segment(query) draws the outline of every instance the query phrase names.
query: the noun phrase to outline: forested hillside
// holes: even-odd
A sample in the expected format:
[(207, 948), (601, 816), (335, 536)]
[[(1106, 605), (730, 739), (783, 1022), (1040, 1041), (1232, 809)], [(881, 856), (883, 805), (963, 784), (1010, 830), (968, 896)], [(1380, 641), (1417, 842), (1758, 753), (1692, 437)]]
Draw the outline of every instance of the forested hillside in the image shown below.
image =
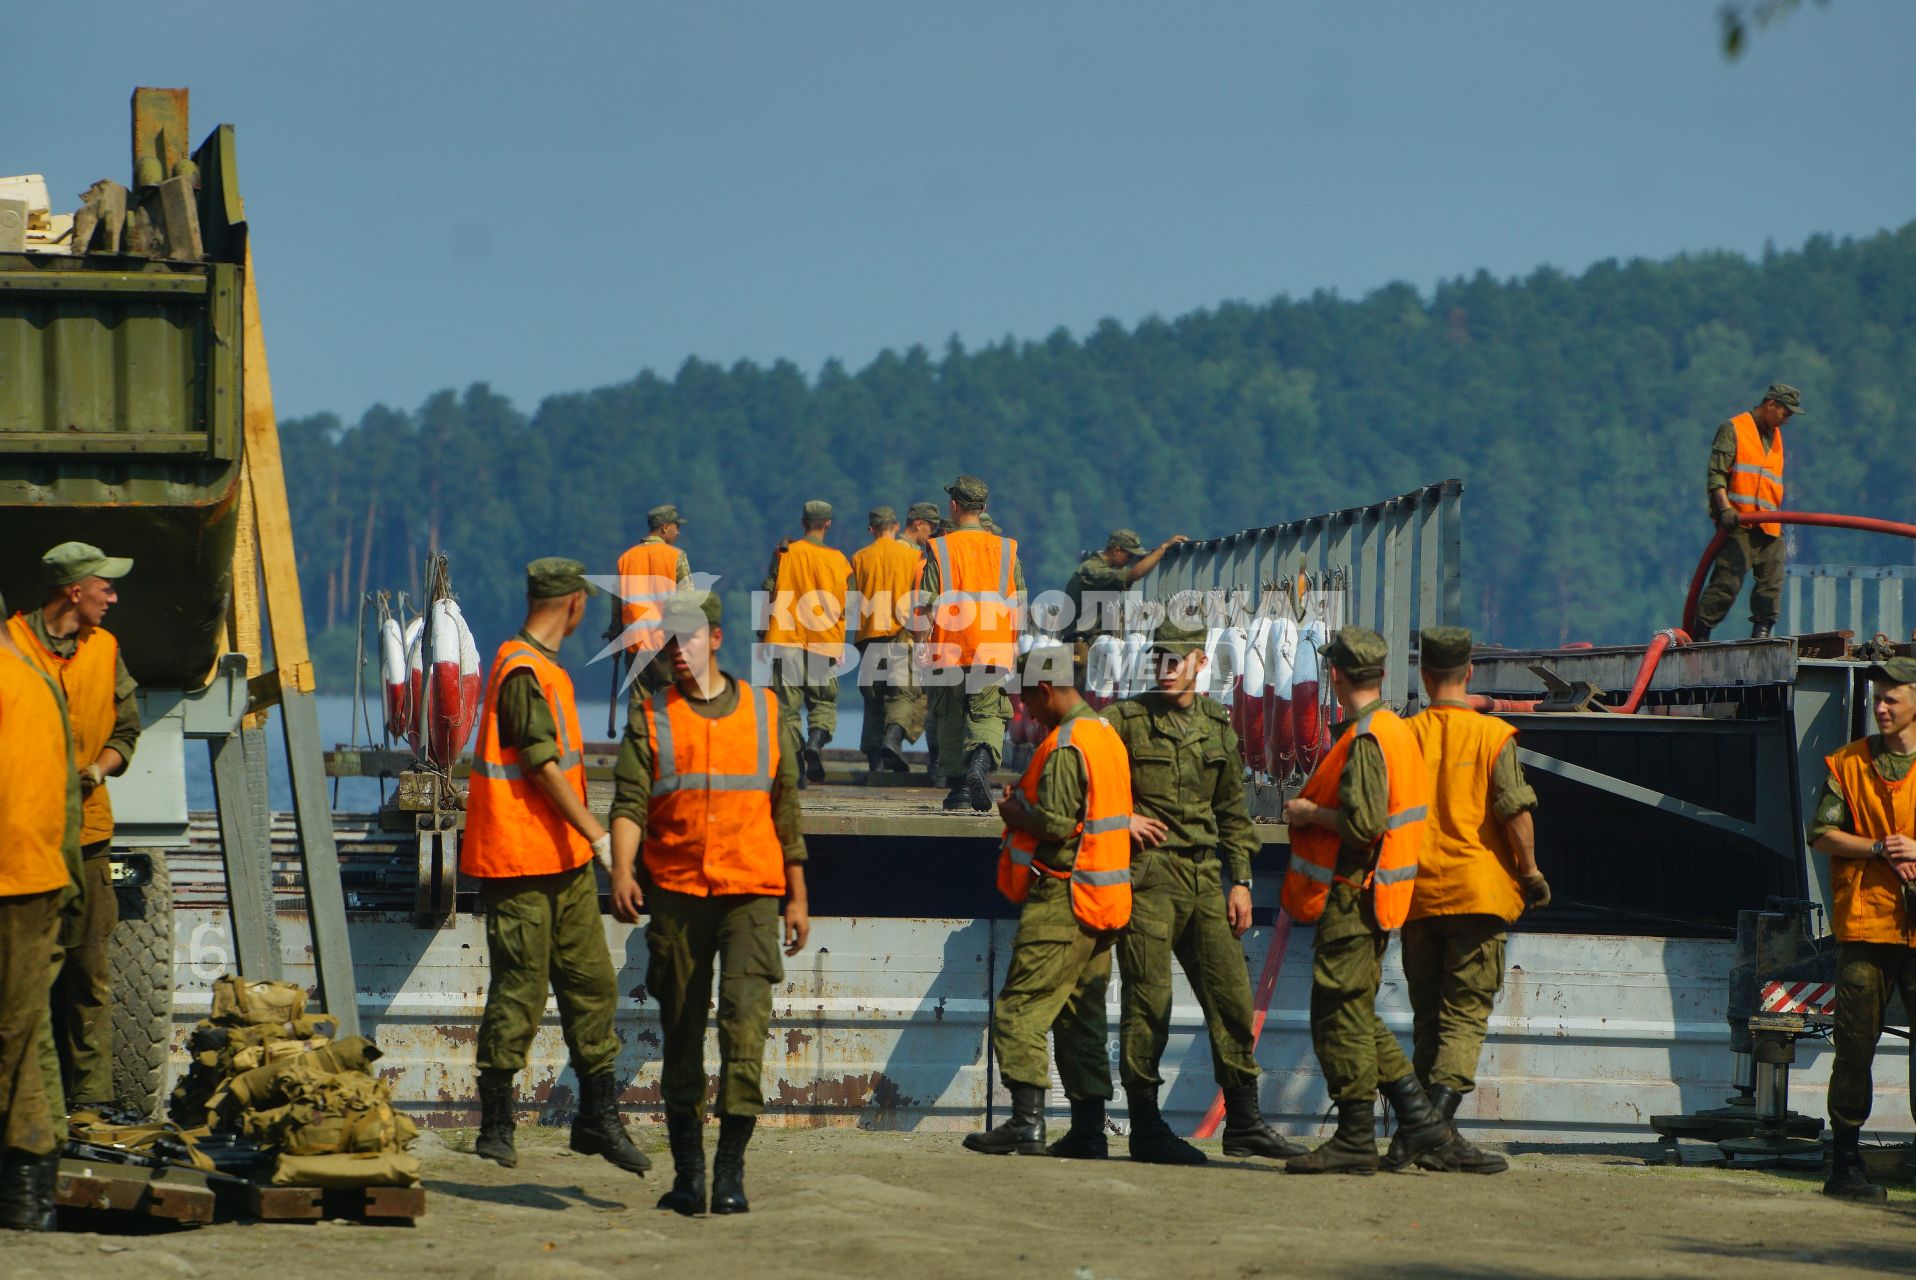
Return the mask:
[[(683, 546), (696, 570), (721, 574), (731, 608), (758, 582), (772, 544), (796, 531), (801, 503), (817, 496), (837, 505), (836, 546), (860, 546), (866, 509), (932, 498), (960, 470), (988, 479), (994, 516), (1021, 541), (1033, 589), (1061, 585), (1079, 552), (1119, 524), (1137, 527), (1149, 543), (1175, 531), (1203, 537), (1381, 498), (1448, 475), (1464, 478), (1466, 619), (1484, 635), (1509, 644), (1634, 640), (1676, 621), (1687, 576), (1711, 530), (1703, 511), (1702, 472), (1713, 428), (1776, 380), (1799, 385), (1810, 412), (1787, 428), (1790, 506), (1909, 518), (1916, 496), (1916, 223), (1862, 241), (1815, 239), (1798, 251), (1600, 264), (1575, 277), (1543, 269), (1521, 280), (1455, 279), (1428, 296), (1401, 284), (1352, 301), (1328, 294), (1222, 307), (1127, 328), (1109, 320), (1085, 335), (884, 353), (860, 371), (689, 361), (669, 377), (647, 371), (619, 385), (549, 397), (529, 415), (479, 383), (404, 412), (377, 406), (351, 426), (328, 414), (282, 424), (308, 612), (328, 673), (349, 669), (353, 611), (361, 589), (415, 588), (429, 547), (452, 554), (455, 581), (486, 654), (518, 618), (524, 561), (541, 554), (578, 554), (602, 572), (643, 531), (646, 508), (672, 500), (688, 518)], [(1793, 535), (1796, 561), (1906, 562), (1910, 545), (1813, 531)], [(1725, 632), (1743, 634), (1742, 605)]]

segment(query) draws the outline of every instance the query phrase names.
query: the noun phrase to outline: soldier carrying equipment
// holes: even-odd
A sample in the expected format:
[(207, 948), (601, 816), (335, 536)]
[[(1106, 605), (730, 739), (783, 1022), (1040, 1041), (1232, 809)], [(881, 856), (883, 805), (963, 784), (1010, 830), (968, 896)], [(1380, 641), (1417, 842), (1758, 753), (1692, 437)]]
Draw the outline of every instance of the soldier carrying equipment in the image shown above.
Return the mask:
[(1784, 498), (1784, 449), (1780, 426), (1803, 411), (1799, 390), (1781, 383), (1769, 386), (1758, 406), (1719, 425), (1711, 447), (1705, 493), (1713, 520), (1725, 531), (1726, 539), (1715, 560), (1709, 581), (1698, 598), (1692, 640), (1704, 641), (1723, 620), (1739, 592), (1745, 571), (1755, 573), (1750, 606), (1753, 639), (1770, 637), (1778, 614), (1785, 564), (1785, 546), (1780, 523), (1772, 522), (1745, 528), (1738, 519), (1739, 514), (1782, 509)]

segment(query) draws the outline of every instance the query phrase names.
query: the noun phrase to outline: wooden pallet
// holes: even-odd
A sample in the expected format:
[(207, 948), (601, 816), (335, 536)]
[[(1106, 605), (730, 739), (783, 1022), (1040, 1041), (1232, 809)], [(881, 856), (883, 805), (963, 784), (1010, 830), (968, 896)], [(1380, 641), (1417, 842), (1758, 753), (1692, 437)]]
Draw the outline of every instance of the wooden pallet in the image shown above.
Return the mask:
[(424, 1186), (332, 1189), (314, 1187), (253, 1185), (247, 1188), (244, 1199), (246, 1213), (262, 1221), (314, 1221), (338, 1218), (376, 1222), (412, 1221), (426, 1212), (426, 1192)]
[(218, 1197), (203, 1176), (192, 1170), (172, 1167), (159, 1169), (64, 1158), (60, 1162), (54, 1193), (55, 1204), (65, 1208), (119, 1212), (192, 1225), (212, 1222)]

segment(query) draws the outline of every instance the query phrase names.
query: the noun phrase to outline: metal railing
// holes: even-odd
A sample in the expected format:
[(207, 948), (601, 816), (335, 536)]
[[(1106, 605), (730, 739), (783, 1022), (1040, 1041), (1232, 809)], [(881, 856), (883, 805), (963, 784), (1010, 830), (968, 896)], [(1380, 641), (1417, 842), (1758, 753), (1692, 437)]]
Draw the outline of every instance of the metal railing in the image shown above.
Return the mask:
[(1410, 639), (1413, 629), (1457, 623), (1462, 614), (1461, 562), (1462, 480), (1447, 479), (1380, 502), (1173, 546), (1137, 587), (1144, 599), (1165, 603), (1182, 591), (1203, 591), (1233, 610), (1251, 614), (1297, 600), (1303, 591), (1343, 591), (1345, 620), (1380, 631), (1390, 647), (1383, 694), (1395, 705), (1407, 700)]
[(1788, 565), (1786, 572), (1783, 631), (1793, 636), (1848, 628), (1860, 642), (1880, 633), (1899, 643), (1912, 638), (1905, 612), (1906, 585), (1916, 578), (1916, 566)]

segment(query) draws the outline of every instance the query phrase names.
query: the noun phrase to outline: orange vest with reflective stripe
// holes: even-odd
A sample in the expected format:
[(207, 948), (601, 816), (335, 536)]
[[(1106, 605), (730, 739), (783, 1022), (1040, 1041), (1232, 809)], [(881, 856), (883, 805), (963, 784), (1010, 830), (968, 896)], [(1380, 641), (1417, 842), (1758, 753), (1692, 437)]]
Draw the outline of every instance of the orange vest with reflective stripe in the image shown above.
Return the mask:
[[(1831, 857), (1833, 931), (1839, 941), (1916, 945), (1900, 880), (1889, 863), (1880, 858)], [(1916, 836), (1916, 783), (1908, 776), (1894, 783), (1885, 779), (1874, 768), (1868, 738), (1853, 742), (1825, 759), (1831, 775), (1850, 813), (1850, 833), (1875, 841), (1896, 833)]]
[[(1313, 771), (1299, 795), (1325, 808), (1337, 808), (1341, 776), (1352, 745), (1359, 736), (1370, 736), (1382, 750), (1388, 778), (1386, 827), (1370, 867), (1358, 881), (1343, 881), (1373, 893), (1373, 911), (1379, 928), (1395, 929), (1407, 918), (1426, 832), (1428, 783), (1417, 741), (1407, 724), (1388, 708), (1378, 708), (1342, 734)], [(1289, 868), (1280, 894), (1283, 907), (1299, 923), (1314, 923), (1323, 912), (1336, 871), (1341, 841), (1334, 832), (1317, 826), (1291, 827)]]
[[(60, 658), (43, 645), (23, 613), (17, 613), (9, 619), (9, 629), (17, 645), (60, 686), (66, 698), (76, 768), (94, 762), (111, 738), (116, 721), (116, 690), (119, 652), (117, 639), (102, 627), (83, 627), (76, 634), (77, 648), (71, 658)], [(95, 788), (83, 801), (81, 843), (85, 845), (112, 838), (114, 827), (111, 799), (106, 785)]]
[(1045, 761), (1056, 749), (1067, 748), (1078, 751), (1085, 764), (1087, 779), (1086, 810), (1077, 828), (1079, 845), (1072, 869), (1067, 873), (1054, 871), (1033, 859), (1039, 838), (1027, 832), (1006, 830), (1001, 839), (998, 886), (1010, 901), (1021, 903), (1027, 899), (1036, 873), (1070, 880), (1074, 914), (1086, 928), (1103, 931), (1123, 928), (1130, 922), (1132, 903), (1129, 826), (1132, 810), (1130, 762), (1122, 741), (1110, 724), (1094, 714), (1071, 717), (1049, 732), (1038, 746), (1018, 785), (1027, 802), (1036, 805), (1038, 785)]
[(556, 762), (582, 805), (586, 799), (586, 774), (582, 753), (582, 741), (572, 682), (564, 669), (516, 636), (499, 647), (487, 686), (469, 783), (466, 833), (460, 856), (460, 869), (480, 878), (550, 875), (574, 869), (593, 858), (590, 842), (565, 820), (519, 764), (517, 748), (501, 745), (497, 714), (497, 696), (505, 677), (521, 670), (531, 670), (554, 717), (560, 754)]
[(635, 544), (620, 557), (616, 568), (620, 576), (621, 614), (622, 629), (628, 630), (639, 621), (652, 624), (627, 637), (626, 647), (629, 653), (653, 653), (663, 647), (663, 631), (658, 625), (661, 617), (659, 603), (673, 594), (677, 588), (678, 548), (662, 541)]
[(75, 768), (70, 751), (71, 734), (62, 716), (59, 699), (48, 678), (33, 664), (8, 653), (0, 653), (0, 741), (7, 743), (6, 762), (0, 769), (0, 897), (43, 893), (62, 888), (70, 882), (62, 846), (67, 832), (68, 788)]
[(1009, 669), (1015, 664), (1019, 614), (1016, 594), (1017, 544), (1013, 539), (974, 528), (960, 528), (930, 540), (927, 551), (939, 570), (940, 594), (932, 606), (930, 659), (935, 665)]
[(842, 657), (845, 633), (845, 598), (852, 565), (838, 550), (804, 538), (791, 542), (779, 559), (773, 600), (765, 636), (766, 644), (791, 646), (835, 658)]
[(917, 546), (901, 538), (878, 538), (852, 556), (851, 565), (860, 599), (860, 605), (856, 640), (860, 642), (893, 637), (902, 631), (909, 614), (907, 599), (916, 591), (923, 566), (923, 554)]
[[(1784, 445), (1780, 426), (1774, 433), (1770, 446), (1766, 449), (1763, 444), (1760, 431), (1751, 413), (1745, 412), (1732, 419), (1737, 441), (1737, 454), (1728, 479), (1727, 498), (1742, 513), (1760, 510), (1780, 510), (1784, 499)], [(1766, 534), (1774, 536), (1781, 532), (1781, 523), (1766, 523), (1755, 526)]]
[(1408, 919), (1461, 914), (1490, 914), (1509, 922), (1517, 919), (1525, 905), (1515, 859), (1502, 823), (1491, 814), (1489, 803), (1490, 780), (1495, 762), (1516, 736), (1516, 728), (1507, 722), (1466, 707), (1428, 706), (1406, 722), (1421, 748), (1430, 806), (1427, 843), (1420, 857)]
[(786, 891), (783, 847), (774, 822), (770, 795), (780, 760), (777, 697), (737, 680), (738, 706), (728, 715), (712, 719), (696, 713), (675, 686), (660, 690), (643, 704), (653, 761), (653, 775), (642, 855), (649, 879), (661, 889), (698, 896), (745, 894), (779, 896)]

